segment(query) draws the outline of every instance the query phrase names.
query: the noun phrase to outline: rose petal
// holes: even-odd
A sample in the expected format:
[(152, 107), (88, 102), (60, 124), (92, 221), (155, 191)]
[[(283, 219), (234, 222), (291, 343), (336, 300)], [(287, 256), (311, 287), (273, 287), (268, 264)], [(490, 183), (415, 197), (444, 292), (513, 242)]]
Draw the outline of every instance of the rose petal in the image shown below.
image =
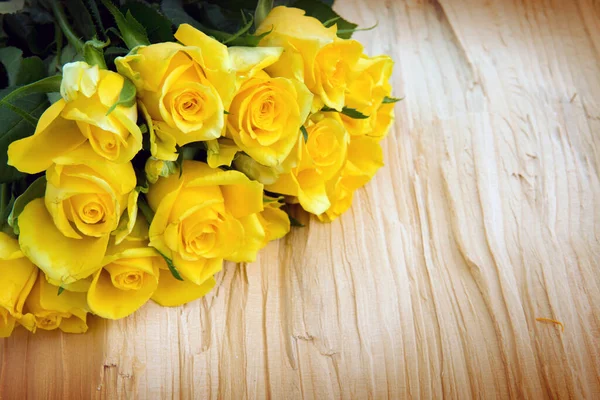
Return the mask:
[(26, 206), (19, 218), (19, 226), (20, 230), (19, 243), (24, 254), (51, 279), (56, 282), (63, 282), (68, 284), (87, 277), (99, 269), (108, 243), (109, 235), (99, 238), (85, 237), (81, 239), (66, 238), (55, 226), (50, 215), (46, 209), (43, 199), (35, 199)]
[(216, 283), (215, 279), (212, 277), (203, 282), (201, 285), (196, 285), (188, 281), (180, 281), (174, 278), (169, 271), (162, 269), (158, 287), (151, 299), (162, 306), (169, 307), (179, 306), (197, 299), (205, 295), (213, 289)]

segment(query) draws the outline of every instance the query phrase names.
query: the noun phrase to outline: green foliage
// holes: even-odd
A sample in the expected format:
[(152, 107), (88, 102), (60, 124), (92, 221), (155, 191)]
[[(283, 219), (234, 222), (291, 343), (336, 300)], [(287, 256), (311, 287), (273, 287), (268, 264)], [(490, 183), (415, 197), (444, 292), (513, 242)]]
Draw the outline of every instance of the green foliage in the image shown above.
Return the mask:
[(15, 235), (19, 234), (18, 218), (27, 204), (33, 200), (44, 196), (46, 188), (46, 179), (45, 175), (43, 175), (35, 180), (15, 201), (11, 211), (8, 217), (8, 224), (13, 228)]
[[(354, 119), (366, 119), (370, 117), (368, 116), (363, 114), (355, 109), (346, 107), (343, 107), (341, 113), (345, 115)], [(338, 110), (328, 107), (323, 107), (320, 111), (327, 112), (338, 112)]]
[(63, 0), (67, 11), (71, 18), (73, 30), (85, 39), (89, 39), (97, 37), (97, 32), (90, 12), (82, 0)]
[(255, 11), (254, 15), (254, 19), (257, 27), (262, 23), (273, 7), (273, 0), (258, 0)]
[(109, 0), (101, 0), (104, 5), (111, 13), (116, 23), (121, 36), (128, 48), (131, 49), (141, 45), (149, 45), (150, 43), (145, 29), (133, 16), (130, 11), (127, 11), (125, 15)]
[[(8, 165), (8, 147), (12, 142), (34, 134), (35, 126), (31, 124), (19, 114), (14, 112), (12, 109), (5, 106), (0, 106), (0, 137), (0, 181), (2, 183), (15, 181), (24, 176), (24, 174), (18, 171), (13, 167)], [(38, 93), (33, 95), (14, 99), (10, 104), (25, 112), (33, 118), (37, 119), (49, 105), (47, 98), (44, 94)], [(15, 89), (9, 88), (0, 91), (0, 97), (2, 100)]]
[(303, 137), (305, 144), (308, 140), (308, 133), (307, 129), (303, 126), (301, 126), (300, 129), (303, 136)]
[(307, 15), (314, 17), (324, 23), (334, 21), (337, 25), (339, 38), (348, 39), (352, 36), (353, 31), (357, 28), (357, 24), (347, 21), (340, 16), (331, 8), (332, 4), (328, 4), (325, 2), (318, 0), (297, 0), (289, 6), (293, 7), (300, 8), (305, 10)]
[(7, 72), (9, 86), (14, 86), (26, 84), (40, 79), (45, 76), (45, 68), (42, 60), (36, 56), (25, 58), (22, 57), (23, 51), (14, 47), (6, 47), (4, 48), (0, 48), (0, 62), (4, 65)]
[(105, 62), (103, 49), (111, 43), (109, 41), (105, 42), (96, 39), (92, 39), (85, 42), (83, 46), (83, 56), (86, 62), (91, 65), (98, 65), (98, 67), (102, 69), (106, 69), (106, 62)]
[(148, 39), (152, 43), (157, 43), (161, 42), (174, 41), (173, 31), (171, 22), (158, 8), (143, 2), (137, 1), (130, 1), (124, 5), (123, 9), (130, 13), (146, 30)]
[(119, 98), (116, 103), (111, 106), (105, 115), (109, 115), (117, 106), (122, 105), (120, 106), (130, 107), (136, 104), (136, 88), (134, 84), (128, 78), (124, 78), (124, 83)]
[(184, 280), (173, 263), (173, 261), (164, 254), (157, 250), (156, 250), (163, 258), (165, 261), (170, 271), (174, 278), (180, 281)]
[(399, 98), (389, 97), (387, 96), (383, 99), (382, 104), (390, 104), (398, 102), (403, 100), (405, 98)]

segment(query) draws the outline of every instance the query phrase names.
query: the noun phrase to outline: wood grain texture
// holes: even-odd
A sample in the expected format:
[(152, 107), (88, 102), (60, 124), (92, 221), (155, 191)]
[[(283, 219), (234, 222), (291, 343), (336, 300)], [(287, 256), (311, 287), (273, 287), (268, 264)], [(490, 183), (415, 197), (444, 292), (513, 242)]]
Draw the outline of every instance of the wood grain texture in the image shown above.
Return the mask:
[[(356, 34), (370, 54), (390, 53), (395, 60), (394, 95), (407, 97), (397, 107), (397, 118), (390, 136), (384, 141), (386, 165), (366, 188), (358, 192), (351, 210), (334, 224), (311, 223), (264, 250), (255, 264), (230, 265), (218, 276), (218, 288), (204, 299), (180, 308), (164, 309), (150, 303), (132, 317), (116, 322), (93, 321), (90, 333), (80, 337), (55, 333), (29, 335), (22, 331), (0, 344), (0, 398), (166, 398), (600, 398), (600, 3), (596, 0), (514, 0), (480, 1), (338, 0), (338, 12), (365, 27), (380, 21), (377, 30)], [(537, 318), (556, 319), (564, 324), (564, 331), (557, 325)]]

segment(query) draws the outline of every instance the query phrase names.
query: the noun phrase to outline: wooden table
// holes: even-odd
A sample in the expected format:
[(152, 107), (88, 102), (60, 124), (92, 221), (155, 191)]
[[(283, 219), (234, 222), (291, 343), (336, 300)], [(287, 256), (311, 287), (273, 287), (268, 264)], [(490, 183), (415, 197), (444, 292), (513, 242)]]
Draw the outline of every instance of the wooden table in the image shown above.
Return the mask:
[(377, 30), (356, 34), (371, 54), (389, 53), (397, 60), (394, 73), (395, 96), (407, 96), (397, 107), (397, 121), (384, 144), (387, 165), (357, 197), (352, 210), (328, 226), (314, 221), (264, 250), (255, 264), (229, 265), (219, 276), (218, 289), (205, 298), (184, 307), (164, 310), (151, 303), (129, 319), (110, 323), (93, 318), (89, 334), (78, 336), (53, 332), (30, 335), (22, 330), (0, 344), (0, 398), (125, 398), (425, 398), (600, 398), (600, 4), (597, 0), (493, 1), (463, 0), (416, 1), (340, 0), (337, 8), (345, 17), (367, 27), (379, 21)]

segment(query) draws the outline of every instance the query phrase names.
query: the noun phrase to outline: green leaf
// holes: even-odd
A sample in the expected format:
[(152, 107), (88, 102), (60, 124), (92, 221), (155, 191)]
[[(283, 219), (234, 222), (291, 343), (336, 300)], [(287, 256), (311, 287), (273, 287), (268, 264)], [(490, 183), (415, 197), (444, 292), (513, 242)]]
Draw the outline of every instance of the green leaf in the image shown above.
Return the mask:
[(59, 296), (63, 293), (65, 289), (61, 286), (58, 289), (57, 296)]
[(144, 196), (140, 195), (138, 198), (138, 208), (142, 213), (149, 225), (150, 224), (151, 224), (154, 217), (154, 212), (148, 204)]
[(0, 97), (0, 104), (4, 104), (32, 94), (46, 93), (53, 92), (59, 92), (62, 79), (62, 76), (55, 76), (44, 78), (37, 81), (24, 86), (22, 86), (13, 90), (8, 94), (3, 97)]
[(4, 66), (7, 72), (8, 78), (8, 85), (13, 86), (17, 85), (17, 78), (21, 64), (22, 60), (22, 50), (15, 47), (7, 47), (3, 48), (0, 48), (0, 61)]
[(104, 53), (103, 49), (109, 45), (111, 41), (103, 42), (95, 38), (85, 42), (83, 46), (83, 55), (86, 62), (90, 65), (96, 65), (102, 69), (107, 69), (106, 63), (104, 57)]
[(252, 26), (253, 24), (253, 17), (251, 16), (250, 20), (246, 22), (246, 24), (237, 32), (230, 37), (224, 40), (222, 44), (228, 44), (232, 43), (237, 39), (248, 32)]
[(273, 0), (258, 0), (254, 16), (254, 19), (256, 23), (256, 27), (260, 26), (267, 16), (273, 7)]
[[(211, 29), (201, 23), (188, 14), (184, 8), (181, 0), (161, 0), (161, 9), (164, 15), (176, 26), (186, 23), (203, 32), (213, 37), (221, 42), (231, 37), (231, 34), (214, 29)], [(230, 45), (240, 45), (236, 42), (234, 43), (230, 43)], [(208, 6), (210, 4), (201, 3)]]
[(331, 19), (324, 22), (323, 21), (323, 25), (326, 27), (329, 27), (336, 23), (337, 21), (341, 19), (341, 17), (337, 16), (338, 17), (331, 18)]
[(82, 0), (64, 0), (66, 9), (71, 17), (72, 24), (75, 31), (81, 35), (84, 39), (90, 39), (98, 35), (97, 34), (90, 12)]
[(351, 35), (356, 32), (363, 31), (370, 31), (374, 29), (378, 26), (378, 22), (376, 22), (373, 26), (365, 28), (342, 29), (338, 29), (337, 34), (339, 38), (343, 35), (347, 35), (347, 34)]
[[(354, 119), (366, 119), (370, 117), (368, 116), (363, 114), (355, 109), (346, 107), (343, 107), (341, 113), (350, 117)], [(326, 106), (321, 109), (322, 112), (340, 112), (337, 110)]]
[(46, 77), (46, 69), (43, 62), (40, 58), (36, 56), (31, 56), (33, 57), (24, 58), (21, 64), (16, 83), (18, 85), (23, 85), (31, 83), (39, 80)]
[(182, 176), (183, 170), (184, 156), (184, 152), (182, 148), (178, 148), (177, 150), (178, 152), (178, 156), (175, 162), (179, 171), (179, 178), (183, 177)]
[(298, 220), (289, 214), (288, 215), (290, 221), (290, 225), (293, 227), (305, 227), (305, 225), (303, 224)]
[(184, 280), (181, 276), (177, 269), (170, 258), (169, 259), (166, 255), (155, 249), (163, 258), (165, 261), (168, 267), (174, 278), (180, 281)]
[[(20, 172), (13, 167), (8, 165), (8, 146), (14, 141), (32, 135), (36, 128), (27, 122), (19, 115), (15, 113), (8, 108), (0, 106), (0, 182), (12, 182), (24, 176), (24, 174)], [(47, 98), (44, 94), (38, 93), (24, 98), (15, 98), (13, 104), (33, 117), (37, 118), (46, 110), (49, 105)], [(5, 89), (0, 92), (0, 97), (5, 97), (10, 93), (12, 89)]]
[(53, 50), (52, 45), (54, 41), (54, 24), (50, 15), (47, 11), (33, 12), (41, 9), (39, 7), (30, 9), (26, 12), (21, 12), (13, 14), (7, 14), (3, 15), (3, 28), (10, 38), (10, 43), (14, 43), (28, 54), (38, 55), (43, 58), (47, 55), (49, 50)]
[(271, 30), (265, 32), (259, 35), (244, 35), (235, 39), (227, 43), (231, 46), (239, 46), (256, 47), (262, 39), (264, 37), (272, 32), (272, 28)]
[(202, 25), (192, 17), (184, 10), (183, 5), (181, 0), (161, 0), (161, 10), (166, 17), (170, 20), (173, 25), (178, 26), (182, 24), (186, 23), (198, 29), (202, 29)]
[(124, 78), (124, 83), (119, 98), (116, 103), (112, 105), (109, 109), (106, 114), (107, 116), (119, 105), (123, 106), (128, 107), (135, 105), (136, 101), (136, 89), (134, 84), (128, 78)]
[(146, 28), (148, 38), (151, 43), (158, 43), (175, 41), (173, 34), (171, 21), (154, 7), (145, 3), (137, 1), (127, 2), (124, 8), (131, 13), (132, 16)]
[(399, 98), (389, 97), (387, 96), (383, 99), (382, 104), (390, 104), (398, 102), (403, 100), (405, 98)]
[(302, 133), (304, 140), (305, 144), (308, 140), (308, 132), (304, 126), (301, 126), (300, 129)]
[(97, 3), (96, 0), (88, 0), (86, 1), (96, 24), (102, 34), (103, 37), (106, 37), (105, 32), (105, 30)]
[(306, 11), (306, 15), (314, 17), (321, 21), (323, 23), (331, 22), (333, 19), (338, 18), (335, 22), (337, 24), (338, 32), (337, 36), (344, 39), (350, 39), (352, 32), (358, 25), (345, 20), (334, 11), (330, 5), (318, 0), (298, 0), (291, 5), (291, 7), (300, 8)]
[(33, 200), (39, 198), (44, 197), (46, 188), (46, 179), (45, 175), (43, 175), (35, 180), (15, 201), (11, 211), (8, 217), (8, 223), (13, 229), (15, 234), (19, 236), (18, 218), (27, 204)]
[(113, 16), (123, 39), (128, 48), (131, 49), (141, 45), (149, 45), (150, 43), (148, 39), (146, 31), (142, 25), (133, 17), (130, 11), (127, 11), (125, 17), (122, 13), (110, 0), (101, 0), (104, 5), (110, 12)]
[(24, 121), (35, 127), (37, 124), (38, 119), (19, 107), (14, 105), (10, 103), (3, 103), (2, 105), (21, 117)]

